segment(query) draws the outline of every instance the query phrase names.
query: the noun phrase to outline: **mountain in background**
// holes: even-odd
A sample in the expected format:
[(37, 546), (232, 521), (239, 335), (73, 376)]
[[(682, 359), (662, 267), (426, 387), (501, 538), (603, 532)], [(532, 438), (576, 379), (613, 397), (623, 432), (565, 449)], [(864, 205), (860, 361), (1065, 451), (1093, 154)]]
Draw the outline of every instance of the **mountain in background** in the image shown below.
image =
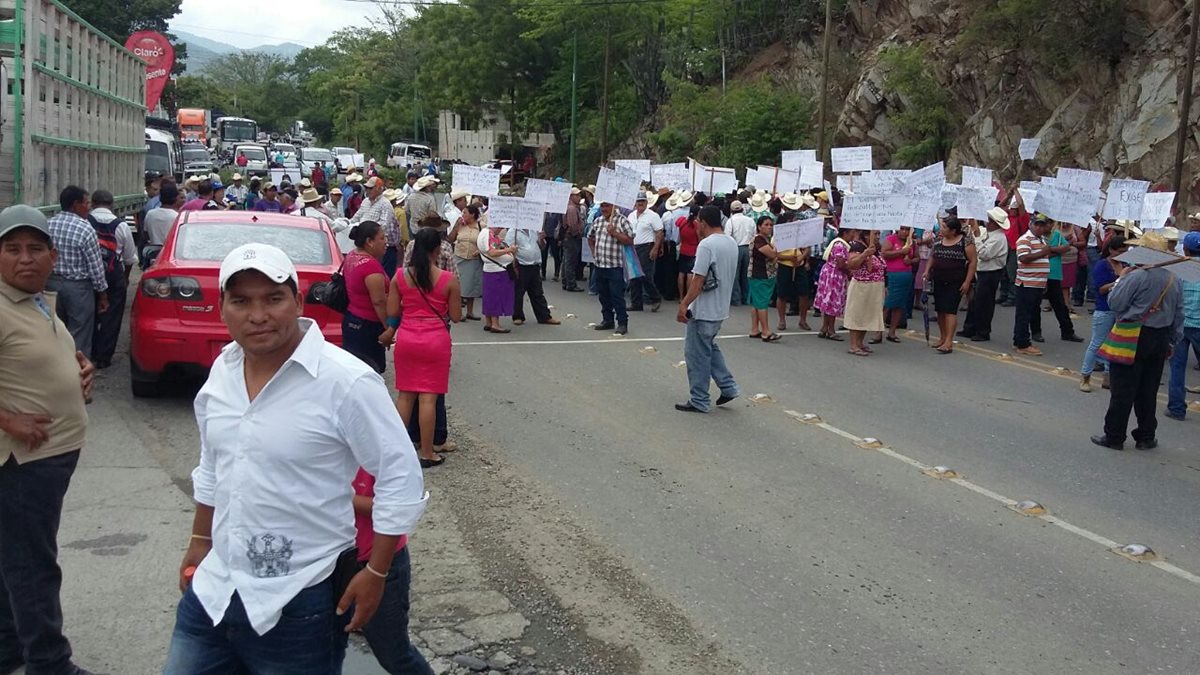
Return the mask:
[(195, 35), (184, 31), (175, 30), (171, 33), (181, 42), (186, 43), (188, 54), (186, 75), (198, 75), (204, 72), (205, 68), (221, 56), (236, 53), (259, 53), (275, 55), (290, 60), (307, 47), (289, 42), (273, 45), (261, 45), (253, 48), (243, 49), (218, 41)]

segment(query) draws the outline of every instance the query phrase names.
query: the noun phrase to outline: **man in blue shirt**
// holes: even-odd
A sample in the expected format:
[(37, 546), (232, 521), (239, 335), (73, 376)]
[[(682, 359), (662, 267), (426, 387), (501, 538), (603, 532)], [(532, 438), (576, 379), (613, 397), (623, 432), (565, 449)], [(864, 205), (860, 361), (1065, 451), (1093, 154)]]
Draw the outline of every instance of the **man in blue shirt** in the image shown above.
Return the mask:
[[(1200, 361), (1200, 282), (1185, 282), (1183, 286), (1183, 306), (1184, 318), (1183, 337), (1175, 346), (1169, 363), (1170, 375), (1168, 390), (1168, 402), (1166, 416), (1181, 421), (1185, 419), (1186, 409), (1185, 392), (1200, 393), (1200, 387), (1185, 388), (1185, 378), (1190, 348)], [(1192, 231), (1185, 236), (1182, 243), (1186, 255), (1200, 262), (1200, 232)]]

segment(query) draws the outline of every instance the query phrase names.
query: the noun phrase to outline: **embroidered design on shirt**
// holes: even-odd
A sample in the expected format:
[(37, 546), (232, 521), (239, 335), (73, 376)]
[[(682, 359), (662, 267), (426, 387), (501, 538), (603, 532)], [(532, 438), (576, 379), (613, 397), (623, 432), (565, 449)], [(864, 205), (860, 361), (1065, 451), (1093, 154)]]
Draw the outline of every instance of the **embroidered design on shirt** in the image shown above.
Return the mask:
[[(248, 547), (247, 556), (253, 564), (253, 572), (257, 578), (266, 578), (284, 576), (290, 573), (290, 560), (293, 555), (292, 541), (285, 537), (274, 535), (269, 533), (258, 536), (253, 536), (248, 539)], [(277, 549), (275, 543), (277, 539), (282, 542), (282, 546)], [(260, 551), (257, 545), (261, 540), (262, 550)]]

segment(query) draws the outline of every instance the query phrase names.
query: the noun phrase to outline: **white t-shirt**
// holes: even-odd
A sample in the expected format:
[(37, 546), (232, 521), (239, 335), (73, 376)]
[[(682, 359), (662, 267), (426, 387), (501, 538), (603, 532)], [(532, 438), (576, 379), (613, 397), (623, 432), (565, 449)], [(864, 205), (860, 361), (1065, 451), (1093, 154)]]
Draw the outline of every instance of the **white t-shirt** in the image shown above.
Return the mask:
[(489, 228), (483, 228), (480, 232), (477, 238), (477, 245), (481, 253), (481, 258), (483, 262), (483, 272), (505, 272), (505, 267), (513, 261), (513, 254), (508, 254), (497, 256), (493, 256), (488, 253), (490, 230)]
[(735, 213), (729, 218), (728, 229), (728, 233), (734, 240), (738, 246), (747, 246), (751, 244), (756, 233), (756, 228), (753, 220), (748, 216), (743, 213)]
[(656, 232), (663, 232), (663, 225), (661, 217), (656, 213), (648, 209), (639, 216), (635, 213), (631, 213), (629, 218), (634, 230), (634, 245), (653, 244), (656, 239)]
[(144, 219), (144, 223), (150, 244), (162, 246), (172, 226), (178, 216), (178, 212), (173, 209), (161, 207), (148, 211)]
[(736, 279), (739, 253), (738, 248), (732, 237), (723, 232), (711, 234), (700, 241), (695, 258), (692, 274), (707, 275), (710, 268), (718, 281), (717, 289), (702, 292), (689, 308), (695, 319), (707, 321), (723, 321), (729, 317), (732, 289)]

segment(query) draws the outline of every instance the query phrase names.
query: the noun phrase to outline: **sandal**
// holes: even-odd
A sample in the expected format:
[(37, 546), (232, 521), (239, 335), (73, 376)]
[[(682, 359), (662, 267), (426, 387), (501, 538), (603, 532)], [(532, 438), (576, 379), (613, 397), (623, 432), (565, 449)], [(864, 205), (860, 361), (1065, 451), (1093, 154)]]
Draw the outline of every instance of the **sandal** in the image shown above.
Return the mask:
[(768, 336), (765, 336), (761, 338), (763, 342), (772, 343), (780, 341), (782, 338), (781, 334), (775, 333)]
[(810, 331), (812, 330), (810, 326), (805, 323), (801, 323), (798, 325), (798, 329), (804, 331)]
[(867, 343), (875, 345), (880, 344), (884, 341), (882, 337), (878, 338), (872, 339)]
[(862, 350), (853, 349), (846, 352), (849, 354), (863, 357), (870, 356), (869, 352)]
[(837, 341), (839, 342), (844, 341), (844, 338), (839, 335), (835, 333), (831, 333), (826, 336), (826, 339), (833, 341)]
[(445, 457), (439, 456), (436, 460), (428, 459), (419, 457), (420, 466), (423, 468), (429, 468), (443, 464), (446, 460), (445, 461)]
[(749, 334), (748, 337), (752, 339), (759, 339), (762, 337), (761, 333), (752, 333), (754, 334)]
[(873, 353), (873, 350), (868, 346), (864, 345), (861, 350), (864, 351), (868, 353)]
[(779, 325), (778, 323), (776, 330), (781, 331), (785, 331), (787, 330), (786, 325), (785, 323), (780, 323)]
[(900, 344), (901, 343), (901, 339), (895, 336), (889, 336), (885, 338), (888, 342)]
[(953, 349), (946, 349), (939, 347), (937, 349), (938, 354), (943, 354), (943, 355), (947, 354), (951, 354), (953, 351)]
[(469, 314), (464, 317), (466, 320), (473, 321), (480, 321), (481, 317)]
[(490, 332), (498, 334), (507, 334), (511, 333), (511, 329), (501, 328), (491, 328)]

